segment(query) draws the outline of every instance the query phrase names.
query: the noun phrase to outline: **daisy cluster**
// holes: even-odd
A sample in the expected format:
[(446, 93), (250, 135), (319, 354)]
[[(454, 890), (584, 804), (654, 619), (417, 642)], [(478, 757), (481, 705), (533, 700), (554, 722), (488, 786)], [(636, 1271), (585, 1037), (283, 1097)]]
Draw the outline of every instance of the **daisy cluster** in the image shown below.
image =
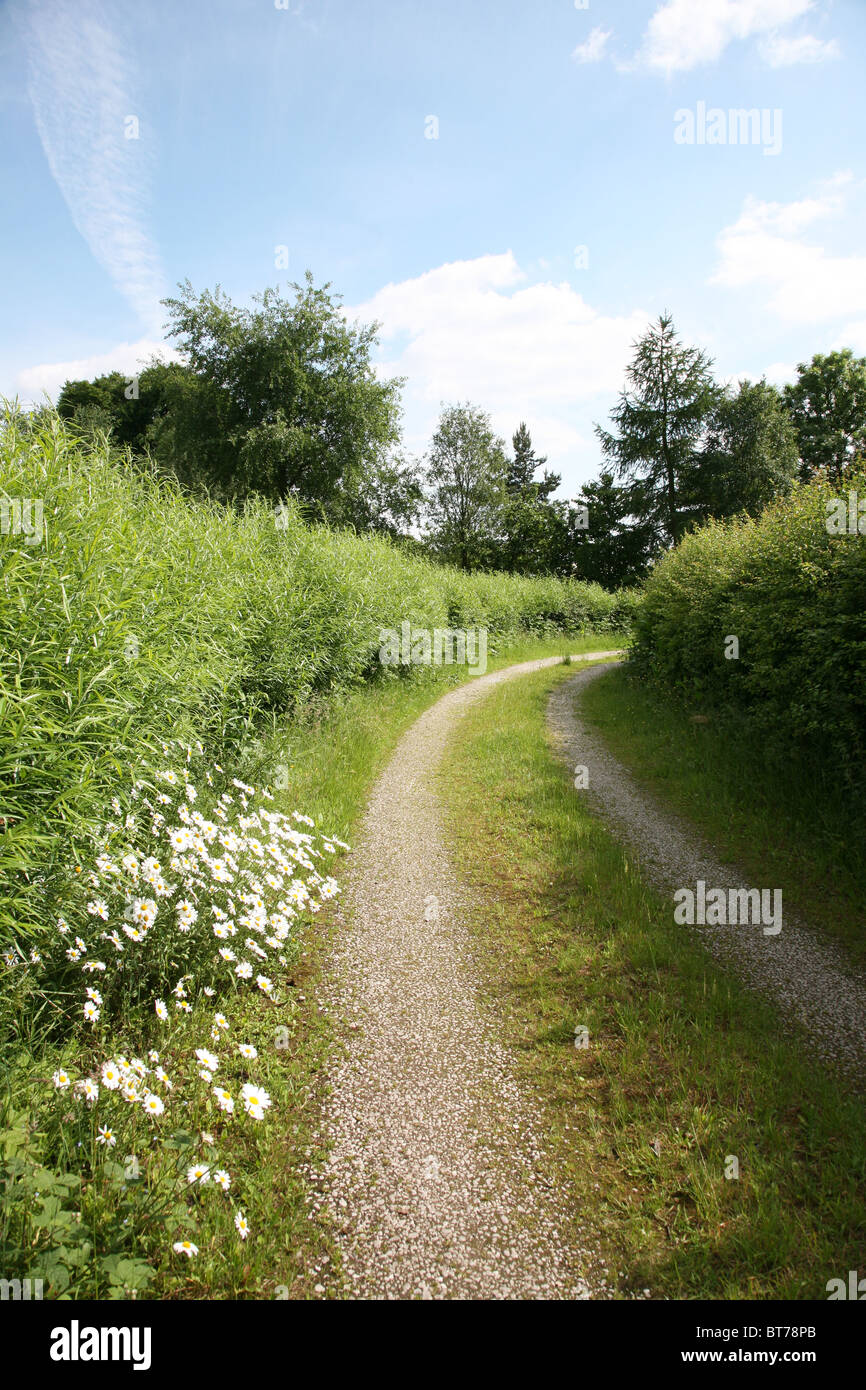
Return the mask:
[[(133, 810), (124, 815), (118, 799), (111, 803), (118, 820), (103, 827), (91, 871), (79, 869), (64, 917), (59, 918), (54, 946), (32, 954), (28, 969), (47, 974), (61, 965), (64, 981), (81, 972), (81, 1024), (105, 1038), (121, 1024), (129, 1028), (128, 999), (152, 1004), (150, 1032), (159, 1031), (160, 1050), (149, 1049), (142, 1058), (115, 1053), (77, 1078), (61, 1067), (52, 1075), (53, 1088), (91, 1111), (94, 1149), (106, 1153), (120, 1143), (134, 1152), (145, 1131), (145, 1147), (158, 1140), (163, 1125), (211, 1115), (219, 1127), (242, 1120), (262, 1123), (272, 1103), (267, 1091), (247, 1076), (258, 1055), (251, 1042), (230, 1042), (230, 1019), (215, 1006), (217, 995), (252, 986), (273, 999), (275, 967), (286, 964), (287, 944), (294, 928), (339, 891), (335, 880), (319, 870), (324, 857), (344, 842), (311, 833), (315, 822), (295, 811), (291, 817), (271, 809), (272, 793), (226, 777), (215, 763), (195, 781), (191, 773), (192, 749), (179, 745), (187, 755), (180, 771), (170, 764), (132, 785)], [(233, 1182), (228, 1170), (201, 1162), (186, 1171), (188, 1188), (229, 1191)], [(234, 1223), (242, 1241), (250, 1232), (245, 1216), (238, 1210)], [(207, 786), (208, 815), (198, 810), (199, 780)], [(192, 1258), (198, 1248), (187, 1239), (173, 1249)], [(141, 981), (157, 986), (141, 998)]]
[[(191, 775), (192, 748), (179, 744), (188, 759), (180, 768), (160, 767), (150, 781), (136, 780), (131, 794), (136, 810), (105, 827), (94, 865), (87, 873), (76, 866), (77, 883), (65, 916), (59, 916), (54, 946), (31, 954), (30, 965), (54, 974), (59, 951), (82, 976), (81, 1015), (86, 1024), (96, 1025), (114, 999), (120, 1007), (123, 981), (153, 981), (155, 988), (152, 1003), (158, 1020), (167, 1022), (172, 1013), (191, 1014), (196, 997), (212, 997), (229, 986), (250, 986), (273, 998), (275, 965), (285, 966), (287, 944), (295, 926), (339, 891), (335, 878), (319, 870), (324, 856), (346, 847), (341, 840), (309, 833), (315, 822), (296, 811), (289, 816), (269, 808), (273, 795), (234, 778), (218, 795), (213, 774), (226, 780), (218, 763), (204, 771), (211, 805), (207, 816), (196, 807), (200, 792)], [(179, 960), (187, 967), (179, 976), (168, 971)], [(115, 797), (111, 808), (122, 817), (121, 804)], [(210, 1031), (213, 1042), (219, 1037), (218, 1025)], [(75, 928), (66, 920), (75, 913)], [(18, 963), (14, 953), (6, 964)]]

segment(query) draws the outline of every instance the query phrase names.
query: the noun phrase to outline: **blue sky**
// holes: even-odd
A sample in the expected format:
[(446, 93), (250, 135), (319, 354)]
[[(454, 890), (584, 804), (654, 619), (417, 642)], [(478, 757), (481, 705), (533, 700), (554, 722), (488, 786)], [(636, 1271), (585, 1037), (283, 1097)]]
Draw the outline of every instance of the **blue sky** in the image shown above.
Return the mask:
[[(0, 392), (32, 401), (70, 376), (91, 376), (116, 366), (130, 374), (163, 343), (161, 298), (186, 276), (198, 290), (219, 283), (239, 303), (268, 285), (300, 279), (307, 268), (342, 294), (349, 316), (382, 321), (380, 369), (406, 376), (404, 431), (410, 452), (425, 450), (442, 401), (473, 400), (508, 437), (522, 418), (571, 493), (600, 466), (593, 422), (608, 420), (635, 337), (666, 308), (685, 338), (708, 349), (721, 376), (791, 377), (796, 362), (845, 343), (866, 354), (866, 170), (864, 166), (866, 10), (865, 0), (588, 0), (345, 0), (85, 0), (6, 0), (0, 7), (0, 158), (6, 195), (0, 221), (3, 279)], [(725, 143), (677, 141), (700, 105), (724, 113)], [(765, 132), (744, 142), (733, 110), (767, 111)]]

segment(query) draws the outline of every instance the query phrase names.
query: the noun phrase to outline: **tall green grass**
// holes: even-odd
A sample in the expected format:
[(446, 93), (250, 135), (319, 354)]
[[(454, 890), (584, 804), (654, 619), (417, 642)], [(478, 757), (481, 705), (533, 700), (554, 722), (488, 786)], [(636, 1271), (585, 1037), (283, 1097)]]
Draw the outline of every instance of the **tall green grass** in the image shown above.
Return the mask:
[(414, 679), (414, 668), (382, 668), (378, 660), (379, 628), (487, 626), (493, 653), (514, 641), (585, 629), (621, 631), (629, 624), (635, 599), (576, 582), (458, 573), (407, 555), (388, 541), (306, 526), (289, 506), (279, 517), (261, 500), (240, 514), (187, 498), (174, 486), (133, 466), (104, 442), (76, 440), (51, 413), (32, 419), (8, 406), (0, 417), (0, 499), (41, 501), (45, 528), (38, 542), (7, 529), (0, 544), (0, 938), (25, 938), (45, 923), (79, 857), (83, 858), (118, 786), (125, 785), (141, 759), (153, 760), (169, 736), (201, 741), (210, 755), (229, 759), (256, 733), (267, 733), (281, 716), (373, 680)]

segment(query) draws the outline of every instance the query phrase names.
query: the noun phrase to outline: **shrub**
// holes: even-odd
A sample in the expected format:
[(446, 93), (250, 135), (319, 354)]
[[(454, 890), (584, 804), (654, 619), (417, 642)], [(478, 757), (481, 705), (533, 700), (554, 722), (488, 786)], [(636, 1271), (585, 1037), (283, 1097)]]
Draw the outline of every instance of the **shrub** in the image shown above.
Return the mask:
[[(659, 561), (646, 585), (644, 599), (636, 614), (633, 658), (638, 670), (666, 689), (722, 710), (736, 711), (779, 752), (795, 747), (812, 756), (835, 760), (848, 779), (862, 784), (866, 751), (866, 536), (828, 532), (828, 505), (836, 493), (824, 479), (796, 487), (792, 495), (773, 504), (757, 519), (711, 524), (691, 534)], [(866, 475), (857, 473), (847, 486), (866, 499)], [(726, 638), (738, 637), (739, 659), (725, 658)]]

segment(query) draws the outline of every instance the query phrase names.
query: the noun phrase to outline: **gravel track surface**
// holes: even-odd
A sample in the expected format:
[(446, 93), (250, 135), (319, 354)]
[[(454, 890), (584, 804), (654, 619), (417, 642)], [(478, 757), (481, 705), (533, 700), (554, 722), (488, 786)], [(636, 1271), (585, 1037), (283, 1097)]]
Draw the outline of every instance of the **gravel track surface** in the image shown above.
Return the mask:
[[(683, 926), (682, 931), (698, 932), (710, 953), (746, 984), (772, 1000), (785, 1018), (805, 1031), (808, 1041), (822, 1057), (842, 1067), (861, 1086), (866, 1086), (866, 979), (850, 967), (841, 949), (830, 939), (811, 929), (787, 910), (783, 904), (782, 932), (765, 936), (761, 925)], [(774, 888), (772, 882), (753, 883), (734, 865), (721, 863), (711, 848), (691, 826), (661, 806), (649, 792), (640, 787), (605, 745), (600, 735), (580, 717), (579, 692), (606, 667), (585, 671), (553, 690), (548, 707), (548, 727), (555, 750), (573, 767), (584, 766), (588, 769), (588, 789), (575, 794), (589, 797), (591, 806), (607, 820), (619, 839), (631, 848), (649, 881), (666, 894), (703, 880), (707, 888)]]
[[(458, 718), (497, 684), (560, 661), (553, 658), (525, 663), (480, 677), (440, 698), (404, 735), (373, 791), (344, 885), (343, 921), (328, 973), (325, 1000), (346, 1043), (331, 1072), (322, 1138), (330, 1153), (314, 1179), (321, 1190), (312, 1209), (324, 1209), (336, 1225), (344, 1274), (328, 1291), (365, 1299), (580, 1299), (611, 1295), (589, 1241), (574, 1237), (574, 1216), (551, 1180), (536, 1103), (516, 1081), (499, 1022), (486, 1004), (462, 911), (469, 891), (458, 880), (447, 847), (431, 779)], [(583, 654), (582, 661), (615, 654)]]

